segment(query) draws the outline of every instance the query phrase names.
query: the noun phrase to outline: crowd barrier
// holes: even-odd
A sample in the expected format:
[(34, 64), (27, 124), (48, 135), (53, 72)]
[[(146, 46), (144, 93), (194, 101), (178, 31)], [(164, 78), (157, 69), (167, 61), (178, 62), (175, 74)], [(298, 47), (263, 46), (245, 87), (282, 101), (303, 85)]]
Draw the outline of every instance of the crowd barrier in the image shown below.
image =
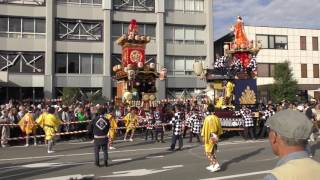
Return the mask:
[[(64, 132), (59, 132), (55, 134), (56, 136), (69, 135), (79, 134), (86, 133), (89, 131), (87, 130), (78, 130), (80, 131)], [(80, 124), (88, 123), (92, 120), (85, 120), (87, 121), (69, 122), (67, 123), (65, 122), (60, 125), (63, 125)], [(27, 137), (25, 136), (23, 137), (13, 137), (5, 138), (9, 141), (16, 140), (23, 140)], [(2, 126), (19, 127), (19, 125), (17, 124), (0, 124), (0, 128)], [(43, 135), (30, 135), (29, 138), (41, 138), (45, 137), (44, 133)], [(140, 125), (135, 127), (137, 128), (135, 129), (142, 128), (150, 127), (150, 125)], [(122, 130), (127, 128), (125, 127), (119, 127), (115, 129), (118, 130)], [(166, 126), (171, 125), (170, 123), (165, 123), (162, 125)], [(121, 119), (118, 121), (123, 121), (123, 119)], [(155, 125), (151, 125), (152, 128)]]

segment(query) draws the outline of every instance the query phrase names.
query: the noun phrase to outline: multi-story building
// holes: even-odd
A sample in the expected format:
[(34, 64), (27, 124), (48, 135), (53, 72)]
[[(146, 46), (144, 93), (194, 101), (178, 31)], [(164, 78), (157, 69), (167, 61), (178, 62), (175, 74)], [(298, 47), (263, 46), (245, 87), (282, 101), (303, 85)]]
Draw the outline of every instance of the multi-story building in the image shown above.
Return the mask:
[[(259, 96), (265, 99), (270, 98), (270, 85), (273, 84), (273, 76), (275, 64), (287, 61), (289, 62), (293, 73), (293, 78), (297, 80), (299, 88), (298, 96), (311, 97), (320, 98), (320, 84), (319, 71), (320, 57), (319, 44), (320, 30), (312, 29), (295, 28), (273, 27), (265, 27), (245, 26), (245, 31), (249, 40), (260, 41), (262, 44), (262, 48), (257, 56), (258, 70), (257, 85), (258, 83), (258, 92)], [(231, 42), (234, 35), (230, 33), (215, 41), (215, 52), (221, 54), (223, 53), (223, 42)]]
[(165, 66), (168, 70), (168, 78), (164, 81), (159, 81), (157, 85), (159, 98), (175, 96), (182, 92), (192, 91), (196, 88), (205, 88), (205, 82), (197, 79), (192, 73), (192, 65), (195, 60), (203, 60), (208, 66), (213, 57), (213, 29), (212, 0), (129, 0), (125, 1), (119, 0), (0, 0), (0, 68), (2, 77), (6, 77), (0, 84), (0, 92), (2, 100), (15, 99), (50, 97), (60, 96), (63, 87), (78, 87), (87, 92), (101, 90), (105, 97), (112, 98), (115, 93), (115, 84), (112, 78), (113, 73), (111, 66), (120, 63), (121, 47), (115, 43), (115, 39), (127, 31), (128, 25), (131, 19), (136, 19), (140, 28), (140, 34), (150, 35), (153, 41), (146, 46), (147, 62), (155, 62), (160, 67)]

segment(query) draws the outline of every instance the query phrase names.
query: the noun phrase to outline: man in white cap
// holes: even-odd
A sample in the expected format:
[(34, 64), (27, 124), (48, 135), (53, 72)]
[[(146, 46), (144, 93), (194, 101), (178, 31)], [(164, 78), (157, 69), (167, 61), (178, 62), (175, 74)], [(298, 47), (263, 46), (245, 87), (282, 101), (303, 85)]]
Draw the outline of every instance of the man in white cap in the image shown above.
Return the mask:
[(269, 141), (273, 150), (274, 154), (281, 158), (278, 162), (276, 166), (264, 179), (267, 180), (278, 180), (297, 179), (310, 180), (319, 179), (320, 175), (320, 164), (308, 157), (308, 154), (305, 150), (312, 128), (312, 124), (304, 114), (300, 112), (288, 109), (289, 110), (284, 110), (277, 113), (273, 116), (268, 119), (266, 125), (269, 129)]

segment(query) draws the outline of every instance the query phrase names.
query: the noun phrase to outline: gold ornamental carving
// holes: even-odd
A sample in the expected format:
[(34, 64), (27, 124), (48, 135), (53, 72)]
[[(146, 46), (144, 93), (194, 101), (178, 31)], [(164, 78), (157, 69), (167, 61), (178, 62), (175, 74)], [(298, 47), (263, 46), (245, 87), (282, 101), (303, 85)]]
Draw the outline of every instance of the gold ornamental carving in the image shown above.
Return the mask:
[(256, 102), (256, 95), (254, 91), (249, 88), (251, 87), (247, 86), (245, 90), (243, 91), (241, 96), (240, 99), (240, 104), (255, 104)]

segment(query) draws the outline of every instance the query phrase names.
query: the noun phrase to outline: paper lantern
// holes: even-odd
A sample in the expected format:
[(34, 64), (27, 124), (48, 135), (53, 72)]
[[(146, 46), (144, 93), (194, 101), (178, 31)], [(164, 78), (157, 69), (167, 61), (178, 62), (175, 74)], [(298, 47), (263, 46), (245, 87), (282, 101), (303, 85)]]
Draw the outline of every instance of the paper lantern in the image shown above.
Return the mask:
[(136, 41), (140, 41), (140, 36), (139, 35), (135, 35), (135, 39)]
[(138, 62), (138, 68), (141, 68), (139, 69), (143, 68), (143, 63), (142, 62)]
[(193, 69), (196, 75), (199, 76), (202, 74), (203, 70), (203, 66), (201, 62), (197, 61), (193, 64)]
[(128, 101), (132, 100), (132, 93), (127, 91), (123, 94), (123, 97), (126, 98), (124, 99)]
[(146, 37), (144, 36), (142, 36), (140, 37), (141, 41), (146, 41)]
[(150, 63), (150, 69), (155, 69), (156, 66), (155, 63)]
[(151, 37), (149, 36), (146, 37), (147, 42), (150, 42), (151, 41)]
[(117, 70), (117, 66), (113, 66), (113, 71), (116, 72)]
[(156, 99), (155, 95), (150, 95), (149, 98), (152, 102), (153, 101)]
[(121, 70), (122, 66), (120, 64), (116, 66), (118, 67), (115, 69), (120, 70)]
[(136, 82), (136, 86), (140, 86), (140, 82)]
[(228, 50), (229, 49), (229, 45), (227, 44), (224, 45), (224, 50)]
[(149, 96), (147, 94), (143, 95), (143, 99), (142, 97), (143, 101), (148, 101), (149, 100)]

